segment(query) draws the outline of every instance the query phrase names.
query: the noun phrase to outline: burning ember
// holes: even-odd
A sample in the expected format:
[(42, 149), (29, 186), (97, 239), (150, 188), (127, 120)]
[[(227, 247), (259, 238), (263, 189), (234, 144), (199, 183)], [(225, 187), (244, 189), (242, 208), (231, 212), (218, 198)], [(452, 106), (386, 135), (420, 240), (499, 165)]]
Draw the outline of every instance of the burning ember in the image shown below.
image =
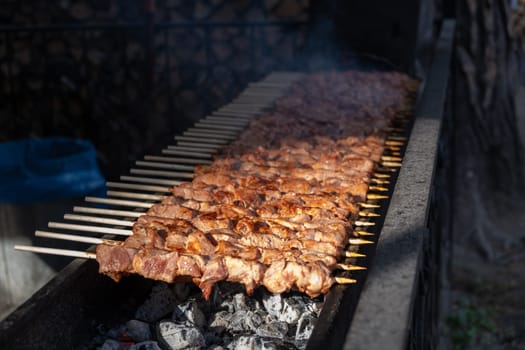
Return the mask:
[(103, 326), (99, 327), (101, 334), (96, 340), (100, 350), (202, 349), (304, 349), (312, 332), (322, 306), (322, 299), (312, 299), (299, 293), (271, 294), (261, 288), (257, 289), (253, 295), (248, 297), (240, 285), (226, 282), (218, 284), (209, 300), (205, 300), (199, 290), (188, 284), (174, 284), (173, 286), (160, 282), (153, 286), (148, 299), (136, 310), (134, 319), (107, 331)]

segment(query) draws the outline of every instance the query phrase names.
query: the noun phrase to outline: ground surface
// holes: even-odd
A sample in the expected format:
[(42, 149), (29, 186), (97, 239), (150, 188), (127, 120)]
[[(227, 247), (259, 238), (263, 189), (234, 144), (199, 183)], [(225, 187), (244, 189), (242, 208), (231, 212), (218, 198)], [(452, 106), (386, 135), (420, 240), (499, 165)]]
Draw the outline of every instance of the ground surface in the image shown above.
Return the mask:
[[(442, 313), (440, 349), (525, 349), (525, 203), (522, 193), (513, 198), (503, 198), (496, 202), (504, 205), (491, 203), (484, 205), (486, 216), (474, 221), (472, 216), (473, 208), (479, 203), (472, 203), (472, 197), (459, 196), (453, 199), (453, 229), (451, 250), (445, 253), (449, 262), (449, 273), (442, 292), (445, 308)], [(525, 87), (518, 92), (517, 108), (521, 132), (524, 142), (525, 130)], [(469, 181), (475, 180), (476, 174), (460, 173), (456, 172), (456, 188)], [(488, 257), (480, 243), (481, 237), (492, 250), (492, 254)]]

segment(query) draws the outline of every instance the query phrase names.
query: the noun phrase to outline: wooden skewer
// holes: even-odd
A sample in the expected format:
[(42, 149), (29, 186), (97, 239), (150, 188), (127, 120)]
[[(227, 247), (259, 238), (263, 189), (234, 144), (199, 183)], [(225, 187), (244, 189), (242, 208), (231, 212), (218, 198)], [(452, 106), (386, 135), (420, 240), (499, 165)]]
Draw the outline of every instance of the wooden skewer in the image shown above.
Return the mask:
[(145, 175), (149, 175), (165, 177), (181, 178), (185, 178), (189, 179), (193, 178), (194, 174), (192, 173), (179, 172), (163, 171), (153, 170), (137, 169), (133, 168), (129, 170), (131, 174)]
[(96, 237), (89, 237), (77, 235), (67, 234), (56, 233), (47, 231), (43, 231), (37, 230), (35, 232), (35, 236), (62, 240), (73, 241), (83, 243), (96, 244), (94, 245), (103, 244), (109, 244), (116, 245), (112, 242), (118, 242), (116, 241), (106, 240)]
[(123, 217), (132, 217), (136, 218), (144, 214), (144, 212), (139, 212), (119, 210), (88, 207), (74, 206), (73, 209), (74, 212), (82, 213), (95, 214), (112, 216)]
[(118, 197), (125, 198), (138, 199), (155, 201), (159, 201), (166, 196), (154, 195), (139, 193), (130, 192), (118, 191), (113, 191), (109, 190), (111, 191), (107, 191), (107, 196), (110, 197)]
[(257, 101), (258, 103), (262, 103), (266, 102), (270, 104), (276, 103), (275, 102), (275, 100), (281, 96), (275, 95), (267, 95), (256, 93), (253, 91), (247, 91), (241, 96), (239, 97), (241, 98), (245, 101)]
[(385, 145), (388, 146), (403, 146), (404, 144), (405, 143), (400, 141), (394, 140), (387, 140), (386, 142), (385, 140)]
[(367, 193), (367, 199), (370, 200), (371, 200), (388, 199), (389, 197), (390, 196), (374, 194), (369, 193), (368, 195)]
[(185, 131), (182, 136), (201, 137), (208, 137), (217, 139), (222, 140), (231, 141), (237, 138), (235, 137), (237, 136), (229, 135), (224, 135), (211, 132), (197, 131)]
[(383, 156), (380, 158), (384, 161), (391, 162), (389, 161), (396, 162), (401, 162), (402, 160), (402, 158), (400, 157), (387, 156)]
[(334, 278), (337, 284), (345, 285), (348, 284), (354, 284), (358, 282), (356, 281), (358, 280), (349, 278), (337, 276)]
[(154, 184), (170, 186), (176, 186), (181, 184), (185, 182), (186, 181), (168, 180), (164, 179), (160, 179), (141, 177), (125, 176), (121, 176), (120, 179), (122, 181), (126, 181), (142, 183)]
[[(52, 248), (31, 246), (19, 245), (14, 245), (16, 250), (26, 251), (38, 253), (57, 255), (74, 257), (81, 258), (96, 259), (96, 253), (90, 252), (72, 250)], [(356, 280), (344, 277), (335, 277), (336, 282), (339, 284), (349, 284), (356, 283)], [(362, 257), (362, 254), (354, 253), (347, 252), (347, 256), (352, 257)], [(50, 238), (58, 238), (60, 234), (44, 234)], [(94, 238), (95, 241), (98, 242), (98, 238)], [(368, 242), (373, 243), (373, 242), (361, 240), (364, 242)], [(45, 232), (44, 230), (39, 232)], [(85, 243), (91, 243), (90, 241)]]
[(384, 148), (387, 150), (394, 151), (400, 151), (401, 149), (401, 147), (392, 146), (388, 146)]
[(183, 136), (174, 136), (175, 140), (180, 141), (198, 142), (203, 143), (218, 144), (222, 145), (226, 144), (230, 141), (229, 140), (219, 139), (220, 138), (203, 137)]
[[(257, 115), (261, 114), (264, 111), (259, 107), (250, 103), (244, 103), (246, 104), (238, 103), (230, 103), (230, 105), (225, 105), (211, 113), (211, 116), (234, 118), (238, 120), (244, 120), (248, 121), (252, 119)], [(263, 102), (271, 103), (275, 100), (265, 99)]]
[(147, 208), (149, 209), (153, 204), (154, 203), (150, 203), (134, 201), (122, 200), (105, 198), (93, 197), (85, 197), (85, 201), (88, 202), (106, 204), (121, 206), (126, 206), (140, 208)]
[(376, 184), (383, 185), (391, 184), (390, 183), (390, 181), (386, 180), (382, 180), (374, 178), (373, 177), (370, 181)]
[[(248, 121), (243, 120), (229, 119), (215, 119), (211, 118), (207, 119), (200, 119), (199, 123), (202, 124), (213, 126), (217, 125), (221, 126), (222, 125), (243, 128), (248, 124)], [(218, 118), (218, 116), (215, 117)]]
[(401, 156), (401, 152), (397, 151), (388, 151), (388, 154), (392, 156), (396, 156), (399, 157)]
[(198, 158), (212, 158), (212, 154), (208, 153), (198, 152), (192, 151), (188, 151), (177, 149), (165, 149), (161, 151), (163, 152), (161, 153), (171, 155), (188, 156)]
[(356, 226), (360, 226), (369, 227), (377, 225), (373, 222), (361, 221), (357, 220), (359, 221), (355, 221), (354, 224)]
[(365, 231), (359, 230), (361, 231), (355, 231), (355, 233), (356, 233), (360, 236), (374, 236), (375, 234)]
[(365, 270), (368, 268), (361, 266), (346, 264), (338, 263), (337, 266), (339, 269), (347, 271), (354, 271)]
[(392, 176), (389, 174), (384, 174), (376, 172), (372, 175), (375, 177), (381, 179), (389, 178)]
[(42, 247), (30, 246), (20, 245), (16, 245), (13, 247), (17, 250), (26, 251), (37, 253), (56, 255), (74, 257), (81, 258), (96, 259), (96, 254), (91, 252), (80, 251), (63, 249), (52, 248)]
[(341, 269), (339, 270), (352, 271), (361, 271), (366, 270), (366, 267), (362, 266), (346, 264), (337, 264), (337, 268)]
[(217, 152), (218, 148), (199, 147), (195, 147), (179, 145), (168, 145), (167, 148), (169, 150), (174, 150), (186, 152), (206, 153), (211, 155)]
[(355, 252), (350, 252), (346, 251), (345, 254), (346, 257), (351, 258), (363, 258), (367, 256), (364, 254), (359, 253)]
[(122, 226), (129, 226), (129, 227), (133, 226), (133, 221), (125, 220), (120, 220), (107, 218), (103, 218), (91, 216), (83, 215), (68, 214), (64, 214), (63, 218), (66, 220), (81, 221), (87, 222), (98, 223), (109, 225)]
[(359, 203), (358, 205), (363, 208), (370, 209), (380, 208), (381, 206), (377, 204), (369, 203)]
[[(245, 110), (246, 111), (231, 109), (233, 108), (226, 108), (224, 107), (209, 115), (204, 119), (208, 118), (212, 120), (216, 119), (217, 120), (228, 120), (241, 122), (248, 123), (254, 118), (254, 113), (258, 114), (261, 111)], [(240, 115), (218, 115), (214, 113), (221, 112), (226, 113), (230, 112), (234, 113), (238, 113)], [(245, 104), (241, 105), (235, 105), (245, 109), (252, 107), (252, 104)], [(255, 108), (259, 108), (257, 107), (253, 106)]]
[[(183, 147), (196, 148), (206, 150), (214, 151), (218, 149), (224, 145), (220, 144), (214, 144), (210, 143), (194, 142), (182, 141), (178, 141), (176, 146), (174, 147)], [(169, 150), (170, 146), (168, 146)]]
[(189, 171), (193, 171), (195, 167), (190, 165), (170, 164), (157, 162), (141, 161), (136, 161), (135, 163), (137, 166), (152, 167), (168, 169), (175, 170)]
[(359, 214), (360, 217), (377, 217), (381, 216), (381, 215), (377, 213), (371, 212), (360, 211)]
[[(220, 122), (230, 122), (245, 125), (250, 122), (253, 118), (252, 116), (237, 116), (215, 115), (211, 115), (199, 121), (208, 120)], [(246, 106), (251, 106), (249, 105), (243, 105)]]
[(384, 187), (378, 186), (369, 186), (369, 190), (373, 191), (384, 192), (388, 192), (389, 190), (389, 189)]
[(223, 125), (217, 125), (210, 123), (200, 122), (194, 123), (195, 127), (201, 127), (213, 129), (224, 130), (235, 131), (239, 131), (243, 129), (244, 127), (239, 126)]
[[(62, 240), (73, 241), (83, 243), (93, 244), (97, 245), (101, 244), (112, 245), (119, 245), (123, 243), (121, 241), (109, 240), (93, 237), (88, 237), (69, 234), (63, 234), (51, 232), (43, 231), (36, 231), (35, 236)], [(361, 266), (356, 265), (339, 263), (335, 266), (339, 269), (347, 271), (354, 271), (365, 270), (368, 268)]]
[[(223, 107), (213, 112), (212, 115), (214, 117), (223, 117), (236, 118), (239, 120), (244, 120), (248, 121), (252, 119), (256, 116), (264, 112), (259, 109), (259, 110), (247, 108), (237, 107), (239, 108), (229, 108)], [(252, 106), (249, 104), (244, 104), (245, 107)]]
[(169, 145), (164, 149), (182, 152), (186, 152), (186, 154), (180, 153), (181, 154), (174, 153), (172, 154), (179, 155), (184, 155), (191, 156), (195, 158), (199, 158), (198, 154), (207, 154), (207, 157), (199, 157), (202, 158), (211, 158), (211, 155), (215, 154), (223, 145), (201, 144), (178, 141), (176, 145)]
[(359, 245), (370, 244), (374, 244), (374, 242), (372, 241), (362, 239), (358, 238), (351, 238), (350, 240), (349, 238), (349, 243), (353, 245)]
[(49, 222), (48, 225), (49, 228), (53, 228), (73, 230), (80, 231), (96, 233), (114, 234), (115, 235), (132, 236), (132, 230), (119, 229), (107, 227), (86, 225), (71, 224), (65, 223), (53, 222)]
[(169, 192), (169, 187), (154, 186), (135, 184), (124, 183), (112, 182), (107, 182), (105, 187), (114, 188), (131, 189), (136, 190), (154, 192), (158, 192), (165, 193)]
[(242, 92), (238, 97), (227, 104), (222, 105), (221, 107), (216, 109), (213, 113), (218, 112), (229, 112), (246, 113), (246, 115), (236, 116), (227, 116), (230, 117), (235, 117), (241, 119), (250, 119), (254, 116), (249, 113), (261, 113), (265, 105), (267, 105), (274, 100), (269, 99), (265, 99), (260, 101), (251, 99), (248, 103), (240, 103), (236, 101), (248, 97), (244, 93), (246, 92)]
[(387, 167), (393, 167), (397, 168), (402, 166), (402, 163), (396, 162), (387, 162), (385, 161), (381, 163), (382, 166)]
[(173, 163), (183, 163), (197, 165), (205, 165), (213, 163), (211, 162), (213, 161), (202, 159), (181, 158), (179, 157), (173, 157), (155, 156), (147, 155), (143, 157), (147, 161), (153, 161)]
[(212, 133), (215, 135), (221, 135), (232, 136), (237, 139), (238, 131), (218, 130), (214, 128), (198, 127), (191, 127), (193, 128), (188, 128), (187, 131), (194, 132), (201, 132)]

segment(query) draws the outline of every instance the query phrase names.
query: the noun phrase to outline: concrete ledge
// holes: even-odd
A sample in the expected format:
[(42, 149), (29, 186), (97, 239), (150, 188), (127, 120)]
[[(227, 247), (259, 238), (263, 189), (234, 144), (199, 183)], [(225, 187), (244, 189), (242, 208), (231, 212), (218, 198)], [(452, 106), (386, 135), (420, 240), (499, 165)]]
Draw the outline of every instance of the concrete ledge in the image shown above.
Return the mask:
[(343, 348), (351, 350), (365, 349), (369, 350), (382, 349), (399, 350), (407, 348), (412, 318), (413, 301), (418, 285), (417, 281), (424, 236), (428, 235), (427, 222), (434, 169), (436, 163), (438, 142), (445, 102), (455, 23), (451, 20), (444, 22), (441, 34), (436, 46), (434, 57), (419, 104), (416, 109), (416, 118), (403, 162), (390, 203), (381, 234), (379, 238), (375, 258), (371, 267)]

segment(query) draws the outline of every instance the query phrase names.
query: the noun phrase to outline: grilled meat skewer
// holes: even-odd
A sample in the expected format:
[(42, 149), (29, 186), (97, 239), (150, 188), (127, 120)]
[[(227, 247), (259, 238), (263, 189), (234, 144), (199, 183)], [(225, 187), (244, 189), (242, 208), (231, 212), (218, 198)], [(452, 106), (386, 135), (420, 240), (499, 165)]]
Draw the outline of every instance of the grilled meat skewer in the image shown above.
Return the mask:
[(100, 266), (100, 271), (118, 281), (123, 274), (137, 273), (145, 277), (172, 283), (179, 277), (191, 278), (202, 289), (204, 298), (210, 297), (214, 284), (222, 280), (243, 283), (249, 295), (257, 286), (264, 285), (270, 292), (279, 293), (292, 289), (296, 289), (310, 296), (314, 297), (326, 292), (334, 282), (329, 269), (321, 262), (307, 264), (296, 261), (276, 260), (269, 267), (256, 261), (251, 261), (226, 255), (209, 257), (193, 254), (181, 254), (175, 251), (170, 251), (155, 249), (138, 249), (120, 246), (101, 244), (97, 246), (97, 260)]

